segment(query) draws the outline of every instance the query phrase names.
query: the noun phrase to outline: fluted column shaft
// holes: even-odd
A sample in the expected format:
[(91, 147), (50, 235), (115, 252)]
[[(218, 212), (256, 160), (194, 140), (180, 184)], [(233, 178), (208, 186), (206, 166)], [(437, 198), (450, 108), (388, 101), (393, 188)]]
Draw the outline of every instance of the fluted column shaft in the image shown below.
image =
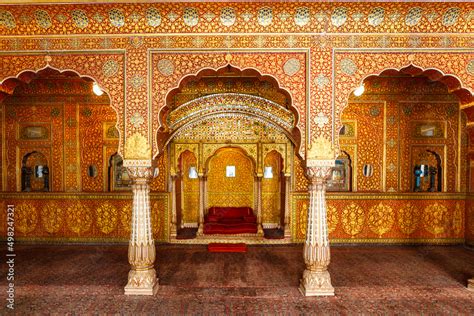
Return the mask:
[(330, 262), (330, 252), (327, 223), (326, 206), (325, 192), (327, 179), (332, 169), (332, 166), (318, 166), (316, 167), (307, 167), (307, 174), (310, 181), (309, 189), (310, 201), (308, 211), (306, 237), (304, 248), (304, 259), (306, 266), (303, 276), (300, 282), (300, 291), (306, 296), (319, 296), (334, 295), (334, 289), (331, 284), (330, 274), (327, 269)]
[(129, 243), (128, 257), (131, 268), (128, 277), (128, 282), (125, 288), (125, 294), (130, 295), (151, 295), (155, 294), (158, 288), (158, 282), (154, 265), (156, 253), (152, 232), (149, 191), (150, 192), (149, 182), (152, 172), (151, 168), (145, 167), (128, 167), (128, 170), (133, 180), (132, 191), (133, 189), (133, 207), (132, 216), (131, 235)]

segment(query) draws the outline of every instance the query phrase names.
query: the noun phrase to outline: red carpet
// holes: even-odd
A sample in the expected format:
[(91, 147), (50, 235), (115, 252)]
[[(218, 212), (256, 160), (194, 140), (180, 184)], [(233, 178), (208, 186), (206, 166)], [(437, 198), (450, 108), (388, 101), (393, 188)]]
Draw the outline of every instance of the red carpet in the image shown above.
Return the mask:
[(209, 243), (208, 246), (208, 251), (211, 252), (238, 252), (242, 253), (243, 252), (247, 252), (247, 247), (245, 243)]

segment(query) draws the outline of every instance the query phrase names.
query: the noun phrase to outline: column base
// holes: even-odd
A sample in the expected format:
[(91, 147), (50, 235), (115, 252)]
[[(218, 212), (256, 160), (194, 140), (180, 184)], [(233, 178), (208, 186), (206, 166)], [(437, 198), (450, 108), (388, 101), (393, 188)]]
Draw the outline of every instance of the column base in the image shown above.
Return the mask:
[(306, 269), (303, 274), (303, 276), (300, 281), (300, 285), (299, 289), (301, 293), (305, 296), (334, 296), (334, 289), (331, 283), (330, 275), (328, 271), (311, 271)]
[(287, 239), (291, 238), (291, 233), (289, 225), (285, 225), (284, 232), (284, 238), (288, 238)]
[(155, 295), (157, 292), (159, 287), (158, 278), (156, 278), (156, 272), (154, 268), (152, 269), (142, 271), (138, 270), (130, 270), (128, 278), (128, 282), (124, 289), (125, 290), (124, 295)]
[(474, 291), (474, 278), (473, 278), (469, 280), (468, 279), (468, 284), (467, 289), (471, 291)]

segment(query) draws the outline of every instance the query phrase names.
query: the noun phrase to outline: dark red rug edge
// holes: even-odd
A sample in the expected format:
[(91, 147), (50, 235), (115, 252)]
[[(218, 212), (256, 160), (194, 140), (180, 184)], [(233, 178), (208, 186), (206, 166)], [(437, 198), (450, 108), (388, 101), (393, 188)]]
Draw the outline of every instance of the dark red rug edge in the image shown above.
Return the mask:
[(208, 252), (235, 252), (242, 253), (247, 252), (247, 245), (244, 243), (209, 243), (208, 246)]

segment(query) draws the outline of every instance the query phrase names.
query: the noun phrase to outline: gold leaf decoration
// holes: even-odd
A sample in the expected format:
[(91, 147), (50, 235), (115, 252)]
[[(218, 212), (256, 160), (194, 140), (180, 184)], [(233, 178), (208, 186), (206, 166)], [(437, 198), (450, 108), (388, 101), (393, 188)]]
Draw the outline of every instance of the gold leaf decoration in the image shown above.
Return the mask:
[(329, 234), (335, 231), (337, 227), (339, 220), (338, 214), (337, 210), (335, 206), (329, 206), (328, 204), (327, 209), (327, 218), (328, 232)]
[(452, 224), (453, 230), (455, 234), (460, 234), (462, 230), (463, 219), (464, 215), (459, 202), (457, 202), (455, 208), (453, 215)]
[(363, 209), (358, 205), (352, 203), (345, 208), (342, 213), (342, 225), (344, 232), (348, 234), (353, 238), (358, 234), (362, 232), (364, 226), (365, 218), (365, 214)]
[(116, 229), (118, 217), (117, 219), (117, 211), (115, 207), (107, 203), (105, 203), (96, 209), (96, 224), (100, 231), (106, 234), (108, 234)]
[(146, 138), (139, 133), (136, 133), (126, 139), (125, 148), (125, 159), (130, 159), (143, 160), (150, 159), (151, 155), (151, 149)]
[(130, 232), (131, 231), (132, 211), (132, 205), (130, 204), (128, 204), (122, 208), (121, 215), (121, 223), (123, 228), (126, 232)]
[(448, 211), (446, 206), (436, 203), (435, 204), (429, 205), (424, 209), (423, 220), (426, 230), (431, 233), (435, 235), (444, 233), (449, 225), (450, 221), (449, 220), (449, 216)]
[(41, 211), (41, 215), (42, 223), (46, 231), (51, 234), (56, 233), (60, 230), (63, 222), (63, 210), (54, 202), (50, 202), (43, 207)]
[(335, 158), (335, 153), (334, 148), (332, 142), (328, 139), (321, 136), (320, 136), (310, 146), (307, 153), (307, 160), (331, 160)]
[(34, 231), (36, 227), (38, 219), (37, 212), (36, 208), (32, 204), (23, 203), (15, 207), (15, 228), (22, 233), (26, 234), (30, 233)]
[(400, 228), (400, 231), (407, 235), (412, 234), (417, 228), (419, 223), (420, 217), (420, 210), (410, 203), (408, 203), (401, 208), (398, 212), (398, 224)]
[(392, 209), (390, 206), (386, 205), (381, 202), (370, 209), (368, 215), (368, 225), (371, 230), (375, 233), (379, 235), (379, 239), (384, 234), (390, 231), (393, 225), (394, 221), (394, 214)]
[(92, 216), (90, 212), (89, 208), (81, 203), (76, 204), (72, 205), (67, 209), (67, 216), (66, 218), (69, 229), (73, 232), (79, 235), (85, 233), (90, 229), (92, 222)]

